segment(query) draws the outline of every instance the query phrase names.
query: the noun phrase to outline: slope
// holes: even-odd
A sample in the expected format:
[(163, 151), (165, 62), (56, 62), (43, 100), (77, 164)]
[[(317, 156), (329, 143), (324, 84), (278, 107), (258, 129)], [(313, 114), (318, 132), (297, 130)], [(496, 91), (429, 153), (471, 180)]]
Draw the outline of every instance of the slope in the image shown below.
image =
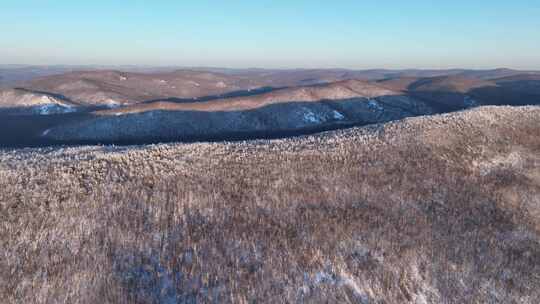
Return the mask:
[(293, 133), (298, 134), (342, 127), (350, 125), (364, 125), (431, 113), (431, 109), (422, 102), (366, 82), (354, 80), (349, 80), (327, 84), (288, 88), (251, 96), (213, 100), (204, 102), (179, 103), (167, 102), (154, 102), (95, 112), (93, 116), (71, 123), (52, 128), (44, 134), (44, 138), (59, 141), (106, 142), (136, 142), (168, 140), (203, 140), (278, 137)]
[(0, 217), (0, 248), (4, 249), (0, 265), (0, 281), (0, 294), (7, 303), (23, 302), (116, 303), (191, 303), (195, 302), (324, 303), (536, 303), (540, 295), (540, 174), (540, 107), (481, 107), (473, 110), (438, 116), (413, 118), (383, 125), (351, 129), (293, 139), (232, 143), (162, 145), (134, 147), (96, 147), (29, 149), (0, 151)]

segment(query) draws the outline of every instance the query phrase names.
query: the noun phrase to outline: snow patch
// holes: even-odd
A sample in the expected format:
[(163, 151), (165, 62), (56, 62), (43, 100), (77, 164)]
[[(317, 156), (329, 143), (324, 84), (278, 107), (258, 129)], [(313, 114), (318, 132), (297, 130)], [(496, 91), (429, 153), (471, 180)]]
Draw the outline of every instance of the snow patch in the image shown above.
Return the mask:
[(478, 102), (469, 96), (465, 96), (464, 99), (464, 105), (469, 108), (472, 107), (474, 107), (478, 105)]
[(374, 110), (380, 111), (384, 109), (383, 108), (375, 99), (368, 99), (368, 107)]
[(104, 103), (106, 107), (111, 108), (116, 108), (120, 106), (121, 104), (121, 103), (115, 100), (109, 98), (109, 99), (104, 100)]
[(348, 273), (344, 272), (338, 274), (332, 271), (328, 272), (324, 271), (320, 271), (311, 276), (308, 272), (304, 274), (304, 284), (299, 290), (302, 295), (307, 295), (313, 291), (314, 289), (319, 288), (323, 285), (332, 285), (338, 287), (344, 287), (351, 291), (355, 299), (359, 303), (370, 303), (371, 299), (367, 292), (360, 287), (353, 276)]
[(177, 292), (175, 282), (183, 281), (184, 277), (182, 273), (177, 273), (169, 271), (166, 267), (161, 264), (159, 260), (153, 257), (146, 263), (136, 263), (134, 258), (130, 256), (123, 260), (116, 261), (116, 267), (122, 281), (126, 283), (134, 284), (138, 288), (134, 291), (138, 297), (150, 300), (147, 302), (158, 303), (178, 303), (180, 296)]
[(521, 156), (518, 152), (512, 152), (505, 156), (498, 156), (484, 161), (478, 162), (476, 161), (472, 164), (479, 169), (481, 176), (486, 176), (497, 170), (511, 169), (518, 170), (522, 170), (524, 166), (524, 162)]
[(313, 112), (308, 110), (308, 111), (303, 114), (303, 119), (305, 122), (314, 123), (320, 123), (321, 121), (320, 117), (319, 117), (314, 113)]
[(332, 275), (326, 272), (322, 271), (316, 273), (313, 279), (313, 283), (318, 285), (321, 284), (327, 283), (328, 284), (337, 284), (337, 282), (336, 278)]
[(48, 135), (50, 133), (51, 129), (45, 129), (47, 130), (43, 131), (41, 135), (44, 136)]
[(48, 104), (53, 103), (51, 99), (52, 98), (50, 98), (47, 96), (42, 96), (41, 99), (42, 102), (46, 104)]
[(54, 111), (54, 107), (56, 107), (52, 104), (47, 104), (45, 105), (39, 106), (37, 110), (40, 115), (47, 115)]
[(25, 108), (24, 111), (31, 114), (40, 115), (46, 115), (68, 113), (76, 111), (76, 107), (73, 105), (65, 102), (52, 96), (44, 94), (33, 93), (27, 92), (21, 95), (15, 95), (9, 92), (5, 95), (7, 93), (3, 92), (5, 93), (0, 95), (0, 99), (4, 100), (7, 99), (9, 104), (11, 102), (10, 99), (16, 100), (16, 107)]
[(345, 118), (343, 114), (335, 110), (333, 112), (333, 118), (339, 120), (341, 120)]
[(58, 114), (75, 112), (76, 111), (74, 107), (70, 106), (61, 105), (53, 103), (51, 103), (47, 104), (41, 105), (35, 108), (35, 112), (40, 115), (45, 115)]

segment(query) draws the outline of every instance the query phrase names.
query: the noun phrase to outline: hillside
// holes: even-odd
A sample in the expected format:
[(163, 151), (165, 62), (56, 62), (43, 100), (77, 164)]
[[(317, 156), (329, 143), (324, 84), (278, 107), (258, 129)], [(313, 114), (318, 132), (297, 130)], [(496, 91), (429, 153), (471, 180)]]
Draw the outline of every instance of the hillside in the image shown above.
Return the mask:
[(43, 130), (42, 138), (60, 142), (105, 142), (110, 143), (126, 141), (138, 142), (166, 140), (199, 140), (261, 138), (278, 137), (293, 133), (298, 134), (353, 125), (365, 125), (432, 113), (431, 109), (422, 102), (364, 81), (348, 80), (333, 83), (287, 88), (256, 95), (197, 102), (157, 102), (141, 104), (109, 110), (98, 111), (82, 119)]
[(99, 71), (80, 71), (33, 79), (25, 88), (33, 90), (52, 92), (59, 94), (75, 102), (90, 105), (104, 105), (114, 107), (158, 99), (175, 98), (192, 99), (198, 97), (217, 95), (238, 91), (244, 91), (261, 87), (259, 83), (246, 78), (217, 73), (182, 70), (170, 72), (143, 73), (125, 72), (110, 70), (101, 70)]
[[(410, 78), (412, 77), (378, 80), (377, 84), (392, 90), (399, 91), (414, 98), (420, 99), (441, 113), (454, 111), (476, 106), (487, 105), (535, 105), (540, 104), (540, 73), (515, 74), (510, 70), (500, 70), (500, 73), (488, 73), (484, 74), (468, 72), (456, 75), (421, 78)], [(487, 75), (494, 76), (504, 75), (508, 73), (510, 76), (486, 79)]]
[(18, 114), (32, 114), (45, 115), (67, 113), (78, 111), (78, 105), (72, 103), (52, 94), (40, 92), (34, 92), (23, 89), (5, 89), (0, 91), (0, 112), (3, 114), (9, 114), (13, 115)]
[(412, 118), (386, 124), (328, 132), (317, 135), (279, 140), (118, 147), (102, 146), (0, 150), (0, 249), (0, 294), (7, 303), (198, 303), (337, 303), (536, 303), (540, 296), (540, 125), (540, 107), (484, 107), (450, 114)]
[(453, 76), (484, 80), (530, 74), (531, 72), (505, 69), (483, 70), (468, 70), (462, 69), (440, 70), (387, 70), (383, 69), (361, 70), (331, 69), (295, 69), (287, 70), (196, 68), (186, 69), (139, 67), (131, 66), (111, 68), (99, 66), (0, 66), (0, 88), (19, 87), (34, 91), (41, 91), (64, 96), (74, 102), (89, 105), (103, 105), (116, 106), (160, 99), (174, 98), (183, 100), (219, 95), (227, 93), (249, 94), (250, 90), (265, 87), (281, 88), (334, 82), (351, 79), (357, 79), (374, 81), (378, 80), (402, 78), (423, 78)]
[(0, 147), (20, 147), (65, 144), (139, 144), (178, 141), (186, 142), (195, 141), (235, 140), (279, 138), (355, 126), (386, 122), (412, 116), (446, 113), (486, 105), (540, 105), (540, 73), (504, 69), (486, 70), (390, 70), (380, 69), (359, 71), (339, 69), (305, 69), (285, 70), (200, 68), (176, 70), (169, 69), (136, 71), (96, 70), (78, 71), (35, 78), (16, 87), (0, 90)]

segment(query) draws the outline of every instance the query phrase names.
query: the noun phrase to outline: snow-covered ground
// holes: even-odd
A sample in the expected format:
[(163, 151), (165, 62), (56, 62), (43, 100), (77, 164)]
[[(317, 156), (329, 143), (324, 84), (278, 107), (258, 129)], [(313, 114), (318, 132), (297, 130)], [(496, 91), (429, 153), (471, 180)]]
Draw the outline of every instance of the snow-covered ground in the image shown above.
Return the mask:
[(113, 99), (109, 98), (104, 101), (105, 106), (107, 106), (109, 108), (117, 108), (121, 106), (121, 103)]
[(195, 81), (188, 81), (188, 83), (196, 87), (200, 87), (200, 83), (199, 83)]
[(227, 84), (225, 82), (221, 81), (220, 81), (216, 83), (216, 87), (219, 88), (226, 88), (227, 86)]
[(369, 99), (368, 101), (368, 105), (371, 109), (379, 111), (382, 111), (384, 108), (376, 101), (378, 100), (373, 99)]
[(72, 106), (61, 105), (57, 104), (44, 104), (33, 108), (36, 113), (40, 115), (47, 115), (56, 114), (69, 113), (76, 112), (76, 108)]
[(77, 110), (76, 106), (55, 97), (43, 94), (20, 90), (8, 90), (0, 93), (0, 108), (13, 108), (20, 109), (21, 112), (27, 113), (31, 113), (39, 115), (46, 115), (66, 113), (76, 112)]
[(464, 105), (467, 107), (474, 107), (478, 105), (478, 102), (471, 97), (469, 96), (465, 96), (464, 99)]
[(341, 120), (345, 118), (344, 115), (339, 112), (335, 110), (334, 110), (332, 114), (333, 114), (333, 118), (339, 120)]
[(322, 122), (321, 118), (319, 117), (313, 112), (309, 110), (306, 110), (303, 115), (303, 119), (305, 122), (312, 123), (318, 123)]

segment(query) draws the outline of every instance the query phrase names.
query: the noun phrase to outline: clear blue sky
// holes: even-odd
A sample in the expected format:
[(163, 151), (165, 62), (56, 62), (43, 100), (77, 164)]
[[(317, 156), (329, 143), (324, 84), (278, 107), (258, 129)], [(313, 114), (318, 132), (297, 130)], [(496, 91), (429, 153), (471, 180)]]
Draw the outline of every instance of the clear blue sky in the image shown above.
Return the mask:
[(486, 1), (476, 0), (430, 1), (424, 0), (376, 1), (346, 0), (327, 1), (287, 0), (216, 1), (202, 0), (179, 1), (61, 0), (0, 0), (0, 63), (35, 64), (94, 64), (117, 65), (125, 64), (242, 67), (332, 67), (355, 68), (442, 68), (455, 67), (478, 68), (507, 67), (525, 69), (540, 69), (540, 0)]

